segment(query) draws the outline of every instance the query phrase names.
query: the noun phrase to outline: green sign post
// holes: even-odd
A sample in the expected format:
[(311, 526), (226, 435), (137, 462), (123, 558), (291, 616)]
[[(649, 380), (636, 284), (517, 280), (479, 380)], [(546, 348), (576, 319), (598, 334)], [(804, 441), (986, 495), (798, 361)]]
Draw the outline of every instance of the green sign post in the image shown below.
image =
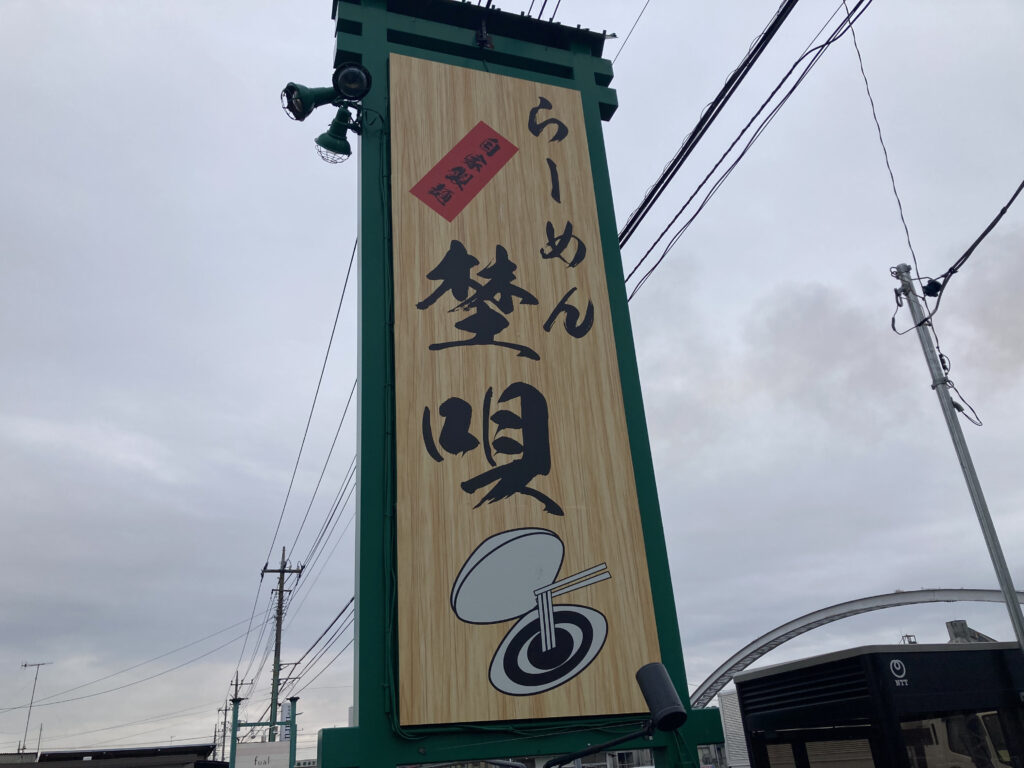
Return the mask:
[[(323, 729), (318, 737), (319, 768), (372, 768), (490, 758), (571, 753), (637, 730), (645, 715), (545, 718), (413, 726), (400, 722), (396, 534), (396, 438), (394, 270), (392, 198), (408, 190), (392, 188), (389, 65), (392, 54), (574, 90), (579, 93), (598, 214), (600, 242), (618, 374), (626, 416), (626, 427), (661, 658), (688, 708), (686, 677), (624, 286), (601, 123), (611, 118), (617, 107), (610, 62), (601, 57), (605, 35), (472, 4), (447, 0), (334, 0), (337, 42), (334, 67), (357, 62), (372, 76), (373, 84), (360, 107), (359, 458), (357, 540), (355, 721), (350, 728)], [(617, 749), (654, 748), (658, 766), (696, 765), (696, 744), (722, 741), (718, 711), (693, 711), (682, 731), (629, 741)]]
[(232, 699), (232, 720), (229, 759), (229, 768), (236, 768), (238, 728), (253, 727), (287, 726), (289, 730), (289, 753), (288, 768), (294, 768), (296, 760), (296, 753), (297, 733), (296, 726), (297, 706), (298, 696), (287, 699), (291, 704), (288, 719), (277, 721), (243, 722), (239, 721), (238, 714), (239, 706), (243, 699), (237, 697)]

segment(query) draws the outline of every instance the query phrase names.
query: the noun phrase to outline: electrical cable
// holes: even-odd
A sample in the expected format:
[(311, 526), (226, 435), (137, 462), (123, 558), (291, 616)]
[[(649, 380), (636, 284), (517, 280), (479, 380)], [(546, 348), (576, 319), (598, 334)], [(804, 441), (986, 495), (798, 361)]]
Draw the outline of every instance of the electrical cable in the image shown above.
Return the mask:
[[(848, 15), (821, 45), (810, 47), (797, 59), (719, 159), (626, 277), (627, 282), (648, 258), (656, 246), (712, 177), (740, 140), (774, 98), (792, 74), (808, 55), (813, 55), (793, 84), (763, 119), (736, 158), (716, 181), (695, 212), (675, 233), (653, 266), (648, 269), (629, 293), (628, 300), (632, 299), (660, 265), (674, 246), (754, 144), (831, 45), (850, 29), (854, 16)], [(873, 0), (859, 0), (853, 11), (857, 18), (865, 12)]]
[[(196, 746), (206, 746), (210, 744), (209, 738), (210, 734), (208, 734), (192, 737), (186, 737), (177, 739), (181, 742), (189, 743)], [(145, 740), (140, 742), (134, 742), (127, 744), (122, 744), (121, 747), (164, 747), (168, 745), (162, 741)], [(91, 747), (83, 747), (82, 749), (88, 749)], [(75, 751), (77, 750), (71, 749), (65, 751)]]
[[(279, 700), (284, 698), (297, 684), (302, 677), (310, 672), (316, 664), (338, 640), (341, 636), (354, 622), (354, 613), (348, 616), (339, 628), (337, 628), (325, 644), (306, 665), (302, 670), (295, 670), (290, 674), (291, 679), (281, 684), (279, 691)], [(270, 704), (268, 704), (256, 721), (262, 721), (270, 715)], [(249, 735), (253, 735), (259, 726), (250, 727)], [(304, 655), (308, 654), (312, 647)]]
[[(255, 616), (263, 581), (263, 573), (261, 570), (260, 579), (257, 587), (257, 591), (254, 599), (249, 620), (249, 625), (248, 629), (251, 630), (252, 626), (252, 622)], [(240, 651), (240, 653), (235, 665), (236, 670), (236, 674), (241, 665), (241, 661), (244, 656), (247, 645), (248, 638), (246, 638)], [(256, 644), (258, 647), (258, 640)]]
[(966, 250), (938, 279), (930, 282), (937, 284), (936, 302), (935, 306), (921, 322), (922, 324), (930, 321), (938, 310), (943, 296), (945, 288), (949, 281), (963, 266), (972, 255), (976, 249), (995, 227), (1003, 217), (1024, 189), (1024, 180), (1022, 180), (1007, 202), (970, 246)]
[(314, 655), (307, 663), (305, 667), (295, 674), (294, 678), (289, 684), (289, 690), (293, 688), (301, 678), (310, 673), (316, 665), (334, 645), (348, 629), (354, 625), (354, 614), (352, 612), (334, 632), (328, 640)]
[[(52, 694), (36, 698), (35, 702), (41, 702), (67, 694), (95, 684), (140, 667), (198, 644), (246, 623), (245, 619), (236, 623), (174, 649), (160, 654), (154, 657), (101, 677)], [(1, 708), (0, 711), (8, 711)]]
[(271, 613), (273, 609), (273, 597), (272, 593), (268, 597), (266, 610), (263, 617), (260, 633), (253, 645), (253, 652), (250, 658), (245, 671), (241, 676), (242, 680), (248, 678), (258, 655), (260, 646), (263, 641), (264, 634), (269, 626)]
[(274, 634), (268, 633), (266, 641), (264, 645), (263, 655), (257, 668), (248, 684), (247, 692), (245, 698), (249, 698), (256, 687), (266, 666), (268, 660), (273, 650), (275, 639)]
[[(348, 520), (320, 568), (312, 579), (305, 582), (310, 585), (304, 592), (301, 600), (293, 612), (291, 622), (298, 615), (305, 603), (308, 597), (312, 592), (325, 570), (326, 565), (333, 557), (336, 550), (340, 544), (354, 519), (354, 513)], [(345, 503), (346, 507), (351, 494)]]
[(310, 685), (325, 671), (354, 643), (354, 636), (342, 648), (320, 671), (301, 688), (295, 691), (293, 695), (297, 695), (306, 689)]
[(276, 541), (293, 486), (311, 423), (329, 357), (348, 283), (358, 244), (358, 236), (354, 243), (341, 295), (336, 312), (318, 380), (300, 446), (293, 469), (286, 494), (268, 553), (266, 559), (265, 568), (268, 564)]
[[(896, 201), (900, 219), (903, 227), (908, 247), (913, 263), (916, 276), (920, 279), (920, 275), (916, 253), (913, 247), (902, 203), (895, 180), (894, 174), (878, 117), (876, 107), (866, 73), (862, 56), (855, 30), (851, 22), (850, 28), (852, 41), (858, 60), (859, 66), (884, 159), (889, 176), (894, 197)], [(849, 8), (846, 0), (843, 0), (843, 5), (849, 15)]]
[[(851, 36), (880, 144), (906, 239), (907, 244), (912, 260), (915, 278), (919, 283), (923, 283), (915, 251), (912, 242), (888, 153), (866, 71), (855, 28), (851, 24)], [(969, 421), (977, 426), (981, 426), (982, 422), (976, 411), (957, 390), (951, 379), (946, 376), (945, 381), (947, 388), (956, 393), (966, 407), (970, 409), (970, 414), (954, 400), (953, 405)], [(946, 374), (949, 372), (949, 359), (942, 353), (939, 337), (934, 324), (928, 322), (928, 327)], [(941, 300), (941, 288), (934, 311), (928, 304), (928, 290), (920, 298), (925, 308), (927, 318), (931, 318)], [(843, 6), (849, 10), (846, 1), (843, 0)], [(893, 331), (895, 326), (893, 319)]]
[[(125, 689), (157, 678), (187, 666), (231, 645), (244, 637), (246, 632), (234, 637), (230, 640), (204, 653), (179, 664), (149, 676), (112, 688), (101, 691), (56, 701), (42, 702), (36, 701), (32, 707), (53, 706), (66, 703), (88, 699)], [(5, 712), (20, 709), (25, 709), (30, 705), (26, 704), (0, 709)]]
[[(279, 533), (287, 505), (293, 486), (315, 408), (330, 353), (354, 260), (358, 245), (358, 235), (354, 243), (342, 290), (319, 377), (298, 453), (272, 539), (265, 562), (264, 570), (267, 566)], [(250, 623), (255, 615), (265, 571), (261, 571), (260, 580), (253, 603), (250, 619)], [(247, 644), (247, 640), (243, 644), (236, 667), (240, 668)]]
[(344, 423), (359, 379), (355, 379), (351, 389), (335, 434), (326, 459), (315, 487), (311, 498), (290, 549), (294, 551), (296, 545), (317, 495), (341, 430)]
[(354, 597), (353, 595), (345, 605), (328, 625), (323, 632), (304, 654), (294, 663), (298, 666), (334, 625), (354, 602)]
[(339, 505), (342, 498), (350, 489), (350, 485), (354, 483), (356, 467), (356, 456), (354, 453), (346, 475), (329, 513), (309, 549), (305, 558), (305, 569), (312, 569), (318, 559), (320, 554), (336, 523), (336, 517), (339, 512)]
[(310, 568), (316, 565), (325, 550), (327, 541), (329, 541), (341, 518), (341, 513), (347, 505), (348, 500), (352, 497), (356, 486), (354, 480), (354, 470), (350, 479), (350, 487), (343, 503), (336, 507), (331, 516), (332, 522), (330, 527), (322, 540), (321, 545), (317, 550), (310, 562)]
[[(798, 79), (798, 84), (816, 60), (820, 57), (823, 46), (814, 47), (814, 43), (838, 12), (841, 4), (816, 34), (809, 45), (780, 80), (760, 106), (709, 172), (649, 247), (642, 257), (625, 278), (627, 282), (632, 277), (703, 187), (711, 178), (730, 153), (776, 95), (799, 65), (809, 54), (814, 53), (815, 57)], [(763, 122), (757, 131), (762, 131), (764, 126)], [(778, 105), (772, 111), (778, 111)], [(788, 99), (789, 93), (783, 99)], [(828, 39), (825, 45), (830, 44)]]
[(702, 113), (695, 126), (685, 138), (674, 156), (622, 227), (618, 236), (620, 249), (626, 244), (664, 191), (718, 116), (796, 5), (799, 0), (784, 0), (762, 32), (753, 42), (738, 66), (729, 76), (719, 92)]
[[(342, 531), (331, 550), (324, 561), (324, 563), (311, 581), (303, 582), (310, 584), (309, 588), (305, 591), (302, 599), (292, 615), (297, 615), (304, 604), (308, 596), (312, 591), (324, 571), (324, 566), (329, 562), (351, 524), (355, 518), (354, 512), (349, 518)], [(342, 511), (347, 505), (352, 496), (351, 492), (342, 509)]]
[(641, 10), (615, 55), (611, 63), (614, 65), (628, 42), (632, 34), (647, 8), (651, 1), (652, 0), (646, 0)]
[[(975, 409), (959, 391), (948, 375), (951, 367), (948, 357), (942, 353), (936, 329), (932, 320), (940, 307), (945, 288), (949, 281), (963, 266), (981, 243), (995, 227), (1024, 189), (1023, 179), (1007, 202), (983, 231), (959, 258), (941, 275), (940, 279), (929, 279), (924, 286), (924, 296), (915, 294), (927, 307), (926, 298), (929, 294), (937, 299), (935, 305), (921, 321), (903, 331), (896, 330), (896, 317), (903, 303), (900, 289), (895, 290), (896, 307), (890, 321), (891, 329), (898, 335), (903, 335), (922, 326), (926, 326), (930, 331), (943, 369), (945, 386), (958, 397), (960, 402), (953, 400), (953, 406), (967, 420), (976, 426), (982, 426), (983, 422)], [(897, 278), (896, 269), (891, 269), (891, 274)], [(924, 281), (918, 277), (919, 283)]]
[(174, 720), (193, 714), (206, 709), (221, 702), (215, 702), (208, 704), (196, 705), (183, 710), (148, 717), (140, 720), (79, 732), (63, 734), (47, 734), (47, 741), (51, 742), (79, 736), (91, 735), (96, 733), (149, 723)]

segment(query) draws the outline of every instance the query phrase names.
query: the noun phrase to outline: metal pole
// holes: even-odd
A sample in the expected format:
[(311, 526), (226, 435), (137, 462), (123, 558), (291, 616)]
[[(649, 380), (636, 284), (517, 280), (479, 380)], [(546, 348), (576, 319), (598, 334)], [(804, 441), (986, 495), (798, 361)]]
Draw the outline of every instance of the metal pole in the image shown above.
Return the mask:
[(290, 742), (289, 751), (289, 768), (294, 768), (296, 759), (297, 734), (296, 725), (296, 715), (298, 696), (292, 696), (287, 700), (291, 703), (289, 714), (289, 738)]
[(222, 762), (226, 753), (227, 723), (227, 716), (228, 710), (226, 700), (224, 708), (218, 710), (219, 713), (223, 711), (223, 722), (221, 730), (220, 758)]
[(230, 746), (229, 768), (235, 768), (236, 760), (236, 748), (238, 725), (238, 717), (239, 705), (243, 699), (236, 697), (231, 699), (232, 707), (232, 720)]
[(28, 663), (22, 662), (22, 668), (35, 667), (35, 672), (32, 690), (29, 703), (24, 734), (22, 741), (22, 750), (27, 750), (27, 736), (36, 687), (40, 667), (51, 663), (52, 662), (34, 663)]
[(264, 567), (262, 573), (278, 573), (277, 604), (275, 627), (275, 646), (272, 676), (271, 700), (269, 722), (269, 741), (273, 743), (276, 739), (278, 716), (278, 704), (281, 663), (280, 659), (283, 612), (284, 579), (286, 574), (292, 573), (301, 575), (303, 568), (290, 569), (286, 567), (286, 556), (285, 547), (282, 547), (281, 564), (280, 569), (271, 569)]
[(906, 298), (932, 378), (932, 387), (936, 392), (982, 530), (1018, 643), (1024, 652), (1024, 618), (998, 538), (948, 389), (948, 381), (928, 332), (930, 321), (926, 319), (914, 290), (910, 275), (911, 267), (901, 263), (896, 269), (896, 276), (901, 284), (901, 292)]

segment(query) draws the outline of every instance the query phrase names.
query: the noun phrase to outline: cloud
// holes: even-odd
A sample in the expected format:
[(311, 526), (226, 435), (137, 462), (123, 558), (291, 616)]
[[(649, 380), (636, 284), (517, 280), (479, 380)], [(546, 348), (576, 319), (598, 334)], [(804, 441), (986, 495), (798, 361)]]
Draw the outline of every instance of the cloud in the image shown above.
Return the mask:
[(152, 481), (164, 484), (179, 484), (187, 481), (187, 474), (169, 450), (150, 435), (121, 429), (110, 423), (88, 422), (72, 423), (7, 415), (0, 415), (0, 435), (5, 435), (9, 441), (48, 455), (50, 460), (57, 464), (66, 461), (87, 462), (105, 469), (137, 474), (142, 482)]

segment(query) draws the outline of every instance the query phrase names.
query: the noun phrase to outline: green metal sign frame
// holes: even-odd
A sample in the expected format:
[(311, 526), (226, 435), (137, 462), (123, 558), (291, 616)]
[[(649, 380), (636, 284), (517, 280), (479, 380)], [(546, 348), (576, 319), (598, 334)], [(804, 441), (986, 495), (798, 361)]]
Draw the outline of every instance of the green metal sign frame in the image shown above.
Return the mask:
[(294, 768), (296, 760), (297, 724), (296, 726), (298, 696), (287, 699), (291, 702), (289, 718), (285, 720), (274, 721), (244, 722), (238, 720), (239, 704), (244, 700), (236, 697), (232, 699), (232, 720), (230, 744), (230, 755), (228, 763), (229, 768), (236, 768), (237, 744), (239, 729), (247, 727), (260, 727), (283, 726), (289, 727), (289, 768)]
[[(359, 407), (359, 443), (356, 596), (355, 722), (352, 727), (320, 730), (318, 741), (319, 768), (364, 768), (529, 755), (569, 753), (638, 728), (638, 717), (590, 718), (403, 728), (398, 722), (395, 539), (395, 427), (392, 286), (392, 248), (390, 218), (388, 57), (394, 53), (575, 89), (581, 93), (600, 222), (600, 231), (619, 367), (662, 659), (686, 703), (685, 671), (628, 310), (601, 125), (617, 108), (610, 62), (600, 57), (605, 35), (452, 0), (335, 0), (333, 17), (337, 20), (335, 66), (348, 62), (361, 63), (373, 76), (375, 85), (363, 101), (364, 125), (360, 148)], [(658, 766), (697, 765), (695, 745), (723, 741), (717, 710), (696, 710), (676, 739), (663, 733), (616, 749), (654, 748)]]

